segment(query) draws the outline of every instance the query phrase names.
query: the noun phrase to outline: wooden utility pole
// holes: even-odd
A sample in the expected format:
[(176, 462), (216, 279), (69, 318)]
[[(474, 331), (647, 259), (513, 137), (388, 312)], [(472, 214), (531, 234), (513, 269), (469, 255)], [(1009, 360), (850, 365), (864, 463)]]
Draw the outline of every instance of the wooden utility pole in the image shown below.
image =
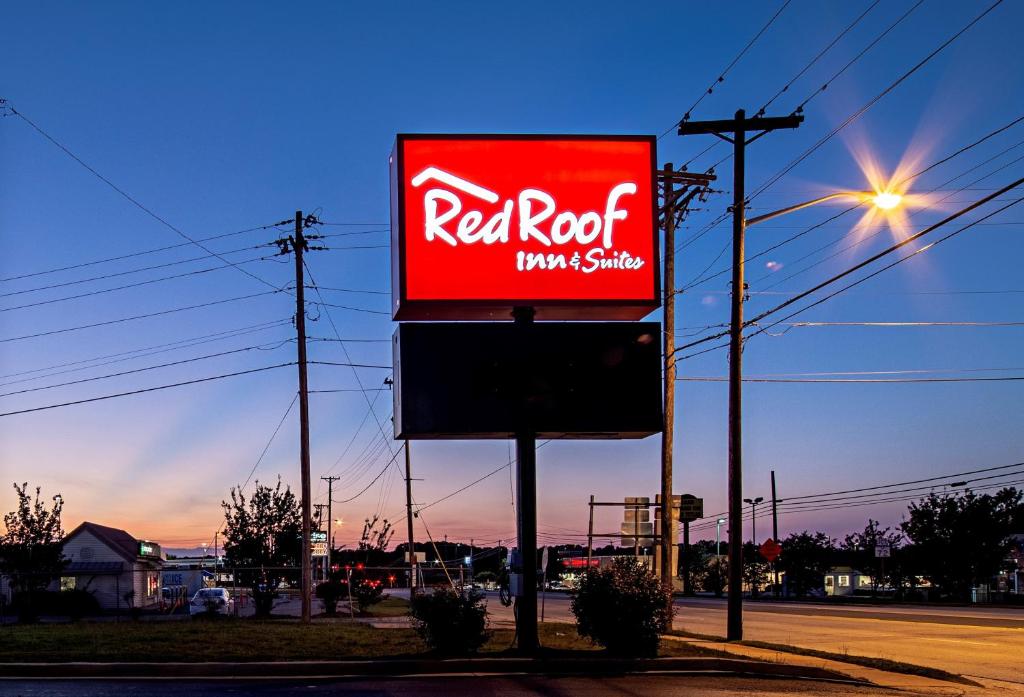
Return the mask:
[(304, 220), (301, 210), (295, 212), (295, 226), (291, 244), (295, 259), (296, 289), (296, 308), (295, 323), (297, 334), (299, 391), (300, 421), (300, 449), (302, 517), (301, 621), (308, 624), (311, 620), (311, 592), (312, 588), (311, 557), (311, 495), (308, 394), (305, 316), (303, 254), (307, 247), (307, 243), (303, 233)]
[(663, 277), (664, 322), (663, 331), (663, 344), (664, 418), (661, 457), (661, 515), (660, 530), (655, 532), (660, 541), (660, 567), (662, 584), (672, 588), (675, 573), (671, 555), (676, 543), (673, 534), (673, 469), (675, 388), (676, 374), (675, 339), (675, 230), (678, 217), (685, 212), (692, 198), (707, 191), (707, 185), (716, 178), (712, 175), (676, 172), (672, 163), (666, 163), (657, 176), (662, 185), (663, 205), (661, 210), (664, 232)]
[[(795, 114), (785, 117), (762, 117), (746, 118), (744, 110), (739, 109), (733, 119), (694, 122), (688, 121), (680, 122), (678, 135), (712, 134), (734, 145), (732, 267), (729, 361), (728, 472), (728, 538), (729, 560), (727, 639), (731, 641), (742, 641), (742, 570), (742, 351), (743, 305), (746, 294), (744, 274), (745, 254), (746, 203), (745, 190), (745, 150), (747, 145), (772, 130), (798, 128), (804, 116)], [(746, 134), (752, 130), (758, 133), (748, 139)]]
[(672, 536), (673, 462), (675, 386), (676, 371), (675, 365), (675, 219), (673, 165), (670, 161), (663, 166), (667, 176), (663, 179), (664, 203), (664, 267), (663, 271), (664, 315), (663, 340), (664, 419), (661, 460), (662, 472), (661, 483), (660, 560), (662, 584), (671, 589), (675, 575), (672, 560), (672, 551), (675, 541)]
[[(776, 484), (775, 471), (771, 469), (771, 492), (772, 514), (772, 527), (773, 531), (772, 538), (778, 545), (778, 522), (777, 505)], [(781, 590), (779, 586), (778, 573), (776, 565), (777, 559), (771, 561), (773, 574), (773, 587), (774, 595), (778, 598)]]
[(594, 515), (594, 495), (590, 495), (589, 508), (588, 540), (587, 545), (587, 564), (586, 569), (590, 568), (593, 550), (593, 537)]
[(328, 509), (328, 543), (327, 566), (329, 571), (331, 567), (332, 554), (334, 543), (333, 528), (334, 524), (332, 503), (333, 505), (333, 482), (339, 480), (341, 476), (321, 476), (321, 480), (327, 481), (329, 486), (327, 507)]
[(407, 519), (407, 525), (409, 552), (410, 586), (410, 594), (415, 593), (417, 585), (417, 567), (416, 556), (414, 546), (414, 533), (411, 486), (411, 466), (410, 445), (408, 440), (405, 440), (404, 446), (405, 450), (405, 469), (406, 491)]

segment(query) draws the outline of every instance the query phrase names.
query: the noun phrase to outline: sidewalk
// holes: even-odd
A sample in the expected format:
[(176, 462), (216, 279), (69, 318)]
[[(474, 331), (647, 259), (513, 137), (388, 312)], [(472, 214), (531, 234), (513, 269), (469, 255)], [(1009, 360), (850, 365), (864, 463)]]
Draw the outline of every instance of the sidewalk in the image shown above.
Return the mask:
[(720, 641), (665, 635), (662, 640), (681, 642), (724, 652), (740, 658), (760, 660), (793, 667), (818, 668), (846, 675), (855, 680), (869, 682), (881, 687), (917, 694), (932, 695), (981, 695), (1004, 694), (1008, 695), (1019, 694), (1024, 695), (1024, 685), (1000, 681), (970, 678), (981, 685), (976, 687), (908, 674), (891, 672), (844, 662)]

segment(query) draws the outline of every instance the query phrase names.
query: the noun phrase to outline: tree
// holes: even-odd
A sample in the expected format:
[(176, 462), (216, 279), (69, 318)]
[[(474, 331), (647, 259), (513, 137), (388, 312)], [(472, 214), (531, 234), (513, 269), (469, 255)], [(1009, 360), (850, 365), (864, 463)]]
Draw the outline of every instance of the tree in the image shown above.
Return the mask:
[(278, 577), (268, 572), (267, 568), (299, 566), (301, 556), (301, 513), (298, 501), (288, 487), (283, 488), (279, 477), (275, 487), (264, 486), (257, 481), (252, 496), (247, 500), (239, 487), (230, 489), (231, 502), (221, 502), (225, 513), (224, 552), (227, 565), (233, 567), (239, 582), (251, 588), (258, 615), (269, 616)]
[[(361, 551), (369, 552), (373, 551), (378, 552), (382, 551), (386, 549), (394, 533), (392, 525), (387, 519), (381, 520), (378, 515), (374, 515), (372, 519), (368, 518), (364, 520), (364, 526), (358, 548)], [(376, 528), (379, 522), (381, 525), (380, 529)]]
[(752, 596), (757, 597), (760, 588), (767, 584), (769, 579), (770, 566), (759, 552), (757, 545), (751, 542), (743, 544), (743, 557), (742, 561), (743, 571), (742, 576), (744, 583), (750, 587)]
[[(888, 574), (884, 574), (885, 560), (876, 556), (875, 549), (881, 544), (894, 550), (903, 542), (903, 535), (898, 532), (892, 532), (890, 527), (881, 528), (878, 521), (869, 518), (868, 522), (863, 531), (847, 535), (842, 544), (842, 550), (850, 557), (850, 565), (857, 570), (869, 574), (871, 580), (872, 594), (877, 594), (878, 588), (886, 583)], [(894, 570), (890, 563), (890, 573)]]
[(0, 537), (0, 573), (8, 576), (12, 588), (16, 595), (22, 596), (18, 602), (20, 620), (31, 621), (36, 617), (36, 607), (32, 597), (37, 592), (45, 589), (51, 581), (59, 576), (67, 561), (63, 555), (63, 543), (64, 533), (61, 523), (63, 499), (59, 493), (52, 497), (52, 506), (48, 509), (41, 496), (41, 487), (36, 487), (34, 499), (29, 493), (28, 483), (24, 483), (19, 487), (15, 482), (14, 486), (18, 501), (16, 509), (4, 515), (5, 534)]
[(786, 591), (787, 595), (792, 591), (797, 597), (805, 597), (810, 591), (823, 586), (825, 574), (833, 564), (835, 548), (830, 538), (821, 532), (812, 533), (805, 531), (792, 534), (781, 542), (782, 551), (776, 562), (776, 568), (785, 574)]
[(1012, 543), (1011, 536), (1024, 519), (1024, 493), (1010, 486), (995, 493), (979, 495), (970, 490), (954, 495), (933, 493), (910, 506), (909, 519), (901, 524), (901, 530), (916, 544), (921, 573), (948, 596), (969, 601), (972, 587), (990, 582), (993, 576), (1005, 568)]

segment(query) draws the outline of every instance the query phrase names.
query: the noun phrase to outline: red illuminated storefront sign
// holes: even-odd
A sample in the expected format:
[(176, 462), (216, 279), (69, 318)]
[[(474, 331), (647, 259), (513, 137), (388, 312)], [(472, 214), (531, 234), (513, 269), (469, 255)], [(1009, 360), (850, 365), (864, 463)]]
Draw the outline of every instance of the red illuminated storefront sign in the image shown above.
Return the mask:
[(656, 227), (655, 142), (652, 136), (399, 135), (391, 158), (392, 196), (393, 315), (396, 320), (479, 319), (509, 319), (513, 306), (530, 306), (537, 309), (537, 319), (590, 319), (629, 320), (641, 318), (660, 305), (657, 233)]
[(571, 569), (591, 567), (595, 567), (599, 566), (599, 559), (593, 558), (589, 560), (583, 557), (569, 557), (571, 558), (562, 559), (561, 562), (563, 566)]

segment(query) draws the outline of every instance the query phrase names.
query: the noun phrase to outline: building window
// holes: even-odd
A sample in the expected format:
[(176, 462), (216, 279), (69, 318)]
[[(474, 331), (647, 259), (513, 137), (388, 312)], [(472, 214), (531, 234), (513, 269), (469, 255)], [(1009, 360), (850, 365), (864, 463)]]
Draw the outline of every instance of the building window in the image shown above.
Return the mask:
[(850, 587), (850, 577), (847, 575), (838, 575), (838, 587)]
[(158, 574), (152, 572), (147, 574), (147, 596), (152, 597), (157, 594), (159, 586)]
[(70, 591), (75, 590), (76, 586), (76, 576), (62, 576), (60, 579), (60, 591)]
[(857, 584), (859, 588), (871, 587), (872, 583), (871, 581), (871, 577), (866, 575), (861, 575), (856, 578), (858, 579)]
[(825, 576), (825, 586), (828, 588), (832, 588), (834, 585), (834, 577), (830, 575), (826, 575), (828, 576)]

